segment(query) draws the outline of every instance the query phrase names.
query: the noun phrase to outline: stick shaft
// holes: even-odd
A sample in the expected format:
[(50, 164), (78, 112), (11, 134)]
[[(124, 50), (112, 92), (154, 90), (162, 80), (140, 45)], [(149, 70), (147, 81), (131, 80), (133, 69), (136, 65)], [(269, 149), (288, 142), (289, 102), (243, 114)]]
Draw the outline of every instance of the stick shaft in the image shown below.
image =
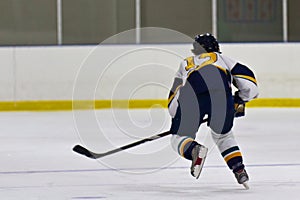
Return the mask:
[(146, 142), (152, 141), (166, 136), (171, 134), (170, 130), (165, 132), (161, 133), (157, 135), (152, 136), (148, 138), (143, 139), (127, 145), (120, 147), (104, 153), (102, 154), (106, 156), (107, 155), (113, 154), (127, 149), (137, 146)]

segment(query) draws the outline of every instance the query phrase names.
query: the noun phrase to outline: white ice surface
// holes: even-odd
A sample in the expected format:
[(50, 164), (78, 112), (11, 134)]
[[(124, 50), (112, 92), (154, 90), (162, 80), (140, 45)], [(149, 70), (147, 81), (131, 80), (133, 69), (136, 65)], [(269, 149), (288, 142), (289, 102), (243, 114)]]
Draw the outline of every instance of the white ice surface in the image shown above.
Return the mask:
[(197, 139), (209, 147), (209, 154), (200, 178), (196, 181), (189, 173), (190, 162), (181, 158), (170, 148), (168, 136), (98, 160), (93, 160), (72, 152), (72, 147), (78, 143), (83, 144), (97, 152), (103, 152), (158, 133), (169, 128), (169, 118), (165, 110), (99, 110), (95, 112), (84, 111), (70, 112), (0, 112), (0, 199), (8, 200), (13, 199), (74, 199), (78, 200), (87, 199), (97, 200), (102, 199), (155, 199), (172, 200), (176, 199), (247, 200), (279, 200), (283, 199), (290, 200), (300, 199), (300, 109), (247, 109), (247, 116), (236, 120), (234, 128), (234, 132), (243, 154), (245, 163), (250, 176), (250, 190), (245, 190), (236, 181), (213, 144), (206, 125), (201, 127)]

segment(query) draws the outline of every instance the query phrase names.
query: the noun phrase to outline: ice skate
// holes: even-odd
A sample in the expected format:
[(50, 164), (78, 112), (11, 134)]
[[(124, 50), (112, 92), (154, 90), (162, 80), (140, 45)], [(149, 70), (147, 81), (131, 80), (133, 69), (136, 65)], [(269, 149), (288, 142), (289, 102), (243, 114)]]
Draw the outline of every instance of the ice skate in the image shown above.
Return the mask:
[(192, 176), (193, 176), (197, 179), (198, 179), (202, 170), (208, 150), (206, 147), (198, 144), (197, 146), (196, 144), (192, 151), (192, 159), (191, 172)]
[(249, 179), (249, 177), (245, 169), (242, 169), (236, 172), (234, 172), (236, 178), (239, 184), (241, 184), (246, 188), (244, 189), (249, 189), (248, 183)]

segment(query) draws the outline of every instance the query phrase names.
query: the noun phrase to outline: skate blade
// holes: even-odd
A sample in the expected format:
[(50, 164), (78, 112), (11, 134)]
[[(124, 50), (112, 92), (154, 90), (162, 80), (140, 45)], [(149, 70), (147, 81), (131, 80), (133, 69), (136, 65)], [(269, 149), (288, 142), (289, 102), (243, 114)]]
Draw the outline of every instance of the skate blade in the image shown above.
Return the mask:
[(194, 169), (194, 173), (193, 174), (196, 179), (198, 179), (200, 176), (201, 172), (203, 168), (203, 167), (206, 157), (208, 150), (206, 147), (204, 150), (203, 148), (200, 156), (202, 157), (201, 165), (200, 163), (200, 165), (196, 165)]
[(250, 189), (247, 181), (242, 184), (246, 190), (249, 190)]

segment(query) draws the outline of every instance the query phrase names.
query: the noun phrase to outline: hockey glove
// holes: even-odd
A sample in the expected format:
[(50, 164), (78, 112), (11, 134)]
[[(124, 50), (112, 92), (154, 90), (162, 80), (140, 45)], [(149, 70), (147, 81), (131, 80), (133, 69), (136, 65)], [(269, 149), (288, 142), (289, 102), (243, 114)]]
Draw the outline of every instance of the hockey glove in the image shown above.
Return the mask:
[(234, 99), (234, 105), (235, 113), (235, 117), (240, 117), (245, 116), (245, 104), (246, 102), (241, 99), (238, 94), (238, 92), (235, 92)]

